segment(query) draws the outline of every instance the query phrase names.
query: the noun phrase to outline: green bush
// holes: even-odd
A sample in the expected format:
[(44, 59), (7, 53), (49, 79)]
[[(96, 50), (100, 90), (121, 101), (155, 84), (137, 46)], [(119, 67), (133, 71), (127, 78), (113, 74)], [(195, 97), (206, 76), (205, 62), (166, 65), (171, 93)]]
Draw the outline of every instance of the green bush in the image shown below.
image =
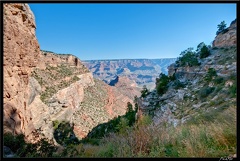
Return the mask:
[(204, 88), (200, 89), (199, 94), (200, 98), (205, 98), (211, 93), (214, 91), (215, 87), (202, 87)]
[(182, 67), (185, 66), (190, 66), (190, 67), (194, 66), (198, 66), (201, 64), (198, 61), (196, 53), (192, 51), (192, 48), (190, 48), (186, 50), (181, 53), (180, 55), (182, 55), (181, 58), (180, 56), (176, 62), (177, 65)]
[(208, 57), (210, 54), (210, 52), (206, 45), (205, 45), (201, 48), (200, 57), (201, 59), (204, 58)]
[(143, 97), (145, 97), (150, 93), (146, 86), (147, 85), (144, 85), (142, 90), (141, 91), (141, 97), (145, 98)]
[(232, 97), (236, 96), (237, 88), (237, 86), (235, 82), (229, 89), (230, 93)]
[(58, 128), (58, 125), (61, 123), (57, 120), (53, 121), (53, 126), (54, 130)]
[(54, 137), (56, 141), (60, 144), (64, 146), (67, 146), (69, 144), (75, 144), (79, 143), (79, 142), (75, 135), (73, 131), (73, 127), (67, 122), (63, 122), (59, 123), (58, 122), (58, 120), (56, 124), (55, 122), (55, 126), (58, 125), (54, 131)]
[(175, 73), (171, 76), (169, 76), (169, 80), (171, 81), (175, 81), (177, 79)]
[(170, 144), (166, 144), (165, 147), (165, 153), (166, 157), (178, 157), (179, 156), (177, 147), (172, 145), (171, 142)]
[(128, 126), (132, 126), (135, 122), (136, 121), (135, 118), (136, 111), (133, 110), (133, 106), (129, 101), (127, 104), (128, 109), (125, 115), (125, 116), (128, 121)]
[(212, 81), (216, 84), (220, 84), (224, 83), (224, 78), (222, 77), (218, 77), (220, 76), (217, 77)]
[(8, 147), (15, 153), (25, 145), (24, 135), (22, 134), (18, 135), (14, 135), (10, 133), (5, 133), (3, 136), (3, 145), (7, 146)]
[(225, 20), (224, 22), (223, 20), (220, 24), (219, 23), (217, 27), (218, 29), (216, 33), (216, 35), (217, 35), (223, 32), (225, 33), (227, 31), (226, 26)]
[(72, 79), (73, 82), (80, 80), (80, 78), (75, 75)]
[(63, 76), (69, 76), (73, 74), (72, 70), (68, 67), (62, 64), (59, 66), (58, 65), (59, 69), (57, 71)]
[(128, 124), (129, 124), (129, 120), (125, 118), (122, 117), (120, 120), (120, 122), (117, 126), (117, 128), (120, 134), (125, 134), (125, 133), (129, 127)]
[(207, 73), (205, 77), (205, 81), (210, 82), (214, 76), (217, 76), (217, 73), (214, 68), (209, 68)]
[(41, 139), (41, 140), (34, 144), (28, 143), (26, 143), (26, 144), (23, 148), (19, 150), (18, 155), (21, 157), (53, 157), (53, 156), (57, 149), (53, 144), (53, 142), (50, 143), (47, 139)]
[(46, 90), (41, 94), (40, 98), (42, 101), (42, 102), (46, 103), (47, 99), (51, 97), (54, 93), (56, 93), (57, 90), (53, 87), (46, 87)]
[(107, 143), (109, 144), (106, 144), (104, 148), (100, 149), (101, 150), (97, 152), (97, 156), (100, 157), (109, 157), (107, 158), (111, 157), (114, 157), (114, 153), (116, 149), (116, 147), (114, 146), (117, 146), (111, 143)]
[(159, 77), (159, 78), (156, 79), (156, 88), (157, 92), (159, 95), (163, 94), (167, 91), (168, 87), (168, 84), (170, 80), (169, 81), (169, 77), (162, 73), (161, 73)]
[(36, 143), (32, 144), (33, 143), (26, 143), (24, 139), (24, 135), (23, 134), (17, 135), (15, 136), (10, 133), (6, 133), (5, 135), (4, 133), (4, 138), (3, 142), (5, 146), (9, 147), (15, 154), (15, 157), (52, 157), (55, 152), (56, 152), (56, 148), (53, 144), (53, 142), (48, 142), (50, 141), (46, 139), (42, 139)]
[(185, 86), (183, 83), (178, 80), (177, 80), (173, 82), (175, 83), (173, 85), (174, 89), (184, 88)]

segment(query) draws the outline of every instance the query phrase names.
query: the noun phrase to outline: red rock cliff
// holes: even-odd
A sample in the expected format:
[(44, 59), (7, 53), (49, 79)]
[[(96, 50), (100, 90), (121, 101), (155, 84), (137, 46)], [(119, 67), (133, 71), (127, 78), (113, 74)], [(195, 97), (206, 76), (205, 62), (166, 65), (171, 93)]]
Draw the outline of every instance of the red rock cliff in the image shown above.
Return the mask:
[(3, 28), (4, 34), (3, 55), (4, 89), (4, 93), (3, 97), (4, 101), (4, 130), (13, 132), (18, 134), (20, 133), (24, 133), (27, 131), (25, 128), (31, 129), (31, 117), (28, 108), (29, 90), (29, 86), (28, 88), (30, 74), (33, 67), (35, 67), (39, 57), (40, 51), (39, 45), (35, 35), (35, 31), (36, 27), (34, 16), (32, 12), (27, 4), (13, 3), (3, 4)]

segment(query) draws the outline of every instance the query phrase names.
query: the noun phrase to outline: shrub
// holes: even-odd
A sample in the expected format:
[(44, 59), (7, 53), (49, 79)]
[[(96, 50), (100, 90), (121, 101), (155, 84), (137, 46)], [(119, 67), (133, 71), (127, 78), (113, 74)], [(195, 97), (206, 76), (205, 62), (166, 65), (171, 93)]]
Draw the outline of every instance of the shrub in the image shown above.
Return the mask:
[(178, 157), (179, 155), (177, 149), (179, 149), (175, 146), (174, 146), (170, 143), (171, 144), (166, 144), (165, 147), (165, 153), (166, 157)]
[(52, 157), (54, 153), (55, 151), (56, 153), (56, 148), (53, 144), (53, 143), (46, 139), (42, 139), (36, 143), (32, 144), (33, 143), (26, 143), (24, 139), (24, 135), (23, 134), (17, 135), (15, 136), (9, 133), (5, 133), (7, 134), (4, 134), (4, 145), (8, 147), (15, 153), (15, 157)]
[(201, 48), (200, 57), (201, 59), (204, 58), (208, 57), (210, 54), (210, 52), (206, 45), (205, 45)]
[(217, 76), (217, 74), (214, 68), (209, 68), (207, 73), (205, 77), (205, 81), (210, 82), (214, 76)]
[(175, 73), (171, 76), (169, 76), (169, 80), (172, 81), (176, 80), (176, 76)]
[(80, 78), (75, 75), (72, 79), (73, 82), (80, 80)]
[(196, 53), (192, 51), (192, 48), (188, 48), (188, 49), (184, 51), (179, 55), (183, 55), (182, 56), (181, 58), (180, 56), (176, 62), (177, 65), (180, 66), (198, 66), (201, 64), (198, 61)]
[(135, 121), (135, 117), (136, 111), (133, 110), (133, 107), (131, 103), (129, 102), (128, 101), (127, 106), (128, 108), (126, 113), (125, 116), (128, 121), (128, 125), (131, 126), (135, 123), (136, 119)]
[(180, 66), (191, 66), (189, 67), (194, 66), (198, 66), (199, 64), (198, 60), (195, 55), (196, 54), (190, 53), (185, 54), (183, 57), (181, 57), (179, 58)]
[(147, 96), (149, 94), (149, 90), (147, 89), (146, 85), (144, 85), (142, 90), (141, 91), (141, 97), (143, 97), (143, 98)]
[(120, 122), (117, 126), (117, 128), (120, 134), (125, 134), (126, 130), (129, 128), (128, 123), (129, 125), (129, 121), (125, 118), (121, 118), (120, 121)]
[[(73, 128), (69, 123), (65, 122), (61, 122), (54, 131), (54, 137), (56, 141), (60, 144), (64, 146), (67, 146), (69, 144), (74, 144), (78, 143), (78, 140), (75, 135), (73, 131)], [(56, 122), (55, 125), (57, 125)]]
[(16, 136), (10, 133), (5, 133), (3, 136), (3, 144), (8, 147), (15, 153), (21, 148), (25, 145), (24, 135), (23, 134), (17, 135)]
[(216, 84), (220, 84), (224, 83), (224, 78), (222, 77), (218, 77), (220, 76), (217, 77), (212, 81)]
[(102, 148), (97, 152), (97, 156), (102, 157), (114, 157), (114, 153), (116, 149), (116, 145), (115, 147), (112, 143), (108, 143), (110, 144), (106, 144), (104, 148)]
[(223, 21), (219, 24), (218, 25), (217, 27), (218, 29), (216, 33), (216, 35), (220, 34), (222, 32), (226, 32), (226, 25), (225, 21)]
[(138, 121), (137, 126), (147, 126), (151, 124), (152, 123), (152, 119), (151, 116), (147, 115), (143, 115)]
[(58, 125), (61, 123), (57, 120), (56, 120), (54, 121), (53, 122), (53, 127), (55, 131), (58, 127)]
[(173, 85), (174, 89), (184, 88), (185, 86), (183, 83), (178, 80), (177, 80), (173, 82), (175, 83)]
[(205, 46), (205, 44), (206, 43), (202, 42), (200, 43), (199, 43), (197, 47), (196, 52), (200, 52), (203, 46)]
[(159, 77), (159, 78), (156, 79), (156, 88), (157, 92), (159, 95), (163, 94), (167, 91), (168, 87), (168, 84), (170, 80), (169, 81), (169, 77), (162, 73), (161, 73)]
[(73, 74), (72, 70), (68, 67), (62, 64), (59, 66), (58, 65), (59, 69), (57, 71), (63, 76), (69, 76)]
[(236, 83), (234, 83), (229, 89), (230, 93), (232, 97), (236, 96), (237, 88)]
[(56, 93), (57, 90), (52, 86), (53, 87), (46, 87), (46, 90), (41, 94), (40, 98), (42, 101), (42, 102), (46, 103), (47, 99), (51, 97), (54, 93)]
[(200, 89), (199, 94), (200, 98), (205, 98), (211, 93), (214, 91), (215, 87), (202, 87), (204, 88)]

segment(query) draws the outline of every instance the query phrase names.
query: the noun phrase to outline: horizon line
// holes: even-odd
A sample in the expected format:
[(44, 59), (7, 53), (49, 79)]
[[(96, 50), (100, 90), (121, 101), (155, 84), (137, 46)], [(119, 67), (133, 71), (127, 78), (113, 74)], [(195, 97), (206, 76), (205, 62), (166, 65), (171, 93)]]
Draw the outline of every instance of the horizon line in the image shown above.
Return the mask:
[(87, 60), (79, 59), (82, 61), (98, 61), (113, 60), (147, 60), (162, 59), (177, 59), (175, 58), (122, 58), (116, 59), (118, 58), (115, 58), (111, 59), (85, 59)]

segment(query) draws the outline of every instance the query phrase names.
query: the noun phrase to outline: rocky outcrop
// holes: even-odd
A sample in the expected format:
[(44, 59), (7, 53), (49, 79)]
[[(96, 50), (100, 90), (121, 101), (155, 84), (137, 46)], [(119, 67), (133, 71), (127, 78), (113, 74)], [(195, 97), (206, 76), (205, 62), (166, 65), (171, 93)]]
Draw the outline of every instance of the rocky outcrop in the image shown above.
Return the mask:
[(219, 34), (214, 39), (212, 48), (210, 50), (210, 55), (204, 59), (198, 59), (201, 64), (200, 66), (190, 67), (189, 66), (181, 67), (177, 66), (175, 63), (171, 64), (168, 68), (168, 75), (172, 76), (175, 72), (175, 76), (182, 81), (191, 80), (197, 79), (197, 78), (205, 75), (209, 68), (214, 68), (217, 72), (219, 75), (226, 76), (230, 74), (228, 73), (236, 73), (236, 47), (237, 43), (236, 37), (237, 23), (236, 19), (235, 19), (226, 30), (226, 31)]
[(237, 21), (235, 18), (235, 20), (231, 22), (230, 26), (226, 29), (226, 32), (223, 32), (221, 33), (216, 36), (214, 41), (213, 42), (213, 47), (219, 47), (217, 48), (221, 47), (232, 46), (236, 46), (237, 44), (237, 39), (236, 41), (237, 33), (236, 35), (237, 29)]
[(36, 28), (34, 16), (27, 4), (9, 3), (3, 4), (3, 26), (4, 38), (3, 49), (4, 55), (3, 53), (4, 90), (3, 97), (4, 115), (3, 123), (5, 132), (7, 131), (19, 134), (27, 132), (29, 128), (31, 129), (32, 125), (31, 116), (29, 108), (29, 80), (31, 73), (32, 69), (37, 65), (39, 59), (40, 51), (39, 45), (35, 35), (35, 30)]
[(70, 66), (74, 67), (78, 69), (82, 69), (83, 73), (86, 72), (88, 72), (88, 69), (83, 66), (82, 61), (73, 55), (71, 54), (57, 54), (52, 52), (41, 50), (40, 61), (45, 63), (40, 63), (38, 64), (38, 68), (44, 69), (46, 68), (46, 64), (53, 67), (57, 67), (57, 65), (61, 62), (62, 65), (66, 64)]
[[(233, 21), (225, 34), (219, 34), (214, 41), (215, 46), (210, 49), (210, 54), (208, 57), (200, 59), (197, 55), (197, 59), (201, 63), (197, 66), (180, 66), (179, 63), (173, 63), (168, 68), (168, 76), (175, 76), (175, 80), (168, 81), (167, 90), (164, 94), (159, 95), (156, 90), (151, 91), (148, 95), (143, 98), (142, 97), (137, 100), (139, 108), (138, 115), (140, 117), (144, 114), (151, 114), (153, 117), (153, 121), (155, 124), (168, 123), (176, 126), (185, 122), (190, 118), (194, 120), (196, 118), (200, 115), (208, 117), (208, 113), (215, 114), (218, 114), (213, 110), (220, 111), (224, 108), (236, 105), (236, 98), (234, 93), (236, 89), (236, 74), (237, 76), (236, 67), (237, 56), (236, 43), (236, 21)], [(208, 72), (210, 68), (217, 73)], [(226, 39), (223, 40), (224, 36)]]
[[(139, 88), (134, 84), (129, 85), (128, 82), (122, 83), (121, 89), (113, 86), (110, 86), (99, 80), (94, 79), (92, 73), (89, 73), (87, 68), (83, 65), (79, 59), (71, 55), (63, 54), (59, 54), (43, 51), (41, 54), (40, 58), (45, 64), (43, 69), (36, 67), (33, 72), (33, 76), (40, 84), (42, 92), (38, 93), (35, 86), (36, 89), (32, 89), (35, 99), (32, 104), (33, 104), (32, 109), (38, 109), (39, 111), (34, 111), (35, 114), (36, 112), (34, 126), (42, 130), (42, 134), (51, 139), (53, 131), (52, 126), (52, 121), (66, 121), (73, 125), (75, 134), (80, 139), (85, 137), (91, 129), (100, 124), (106, 122), (110, 119), (125, 114), (127, 107), (127, 103), (129, 102), (133, 104), (134, 94), (139, 95)], [(44, 112), (44, 122), (40, 117)], [(120, 78), (121, 82), (125, 79)], [(73, 61), (70, 61), (70, 57)], [(41, 104), (40, 101), (44, 101)], [(120, 85), (119, 82), (116, 84)]]
[[(47, 104), (44, 104), (40, 98), (40, 93), (37, 93), (30, 106), (32, 117), (32, 121), (35, 129), (40, 129), (40, 133), (45, 137), (49, 138), (53, 138), (53, 121), (66, 121), (72, 123), (72, 119), (73, 115), (78, 109), (84, 97), (84, 89), (95, 84), (91, 73), (84, 73), (86, 74), (79, 75), (80, 80), (73, 83), (69, 86), (58, 91), (48, 100)], [(33, 77), (31, 77), (31, 81), (35, 83), (31, 87), (33, 91), (37, 88), (41, 89), (41, 87), (36, 81)]]
[(205, 76), (208, 71), (209, 68), (213, 68), (217, 73), (218, 75), (225, 76), (225, 77), (231, 74), (236, 74), (236, 47), (232, 46), (225, 46), (225, 48), (219, 49), (211, 49), (210, 52), (211, 54), (207, 57), (202, 60), (198, 61), (201, 62), (201, 66), (188, 67), (190, 66), (179, 67), (174, 63), (169, 66), (168, 69), (168, 75), (171, 76), (175, 73), (176, 78), (180, 80), (182, 82), (188, 81), (192, 81), (196, 82), (201, 77)]

